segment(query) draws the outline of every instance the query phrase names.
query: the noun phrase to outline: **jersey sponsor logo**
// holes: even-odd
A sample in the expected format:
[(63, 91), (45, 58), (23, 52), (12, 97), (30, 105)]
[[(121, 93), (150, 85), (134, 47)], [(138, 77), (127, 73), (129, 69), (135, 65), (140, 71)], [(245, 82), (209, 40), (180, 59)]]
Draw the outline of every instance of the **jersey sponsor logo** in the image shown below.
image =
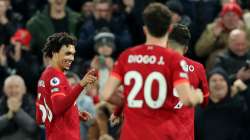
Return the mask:
[(45, 82), (43, 80), (39, 80), (38, 83), (38, 87), (45, 87)]
[(60, 84), (60, 81), (58, 77), (53, 77), (50, 81), (50, 85), (52, 86), (56, 86)]
[(55, 88), (57, 87), (51, 89), (51, 93), (55, 92), (59, 92), (59, 88)]
[(158, 61), (157, 58), (155, 55), (129, 55), (128, 58), (128, 63), (130, 64), (134, 64), (132, 63), (137, 64), (152, 64), (163, 65), (165, 64), (164, 59), (163, 55), (162, 57), (161, 55)]

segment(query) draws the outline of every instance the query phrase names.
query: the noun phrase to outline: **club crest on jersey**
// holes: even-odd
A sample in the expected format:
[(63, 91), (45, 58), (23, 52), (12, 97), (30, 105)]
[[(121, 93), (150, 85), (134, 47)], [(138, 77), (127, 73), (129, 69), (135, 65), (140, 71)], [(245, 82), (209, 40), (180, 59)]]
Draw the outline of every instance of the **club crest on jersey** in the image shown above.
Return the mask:
[(58, 77), (53, 77), (50, 81), (50, 85), (52, 86), (56, 86), (60, 84), (60, 81)]
[(180, 65), (182, 69), (184, 72), (188, 72), (189, 69), (187, 64), (185, 60), (181, 60), (180, 63)]

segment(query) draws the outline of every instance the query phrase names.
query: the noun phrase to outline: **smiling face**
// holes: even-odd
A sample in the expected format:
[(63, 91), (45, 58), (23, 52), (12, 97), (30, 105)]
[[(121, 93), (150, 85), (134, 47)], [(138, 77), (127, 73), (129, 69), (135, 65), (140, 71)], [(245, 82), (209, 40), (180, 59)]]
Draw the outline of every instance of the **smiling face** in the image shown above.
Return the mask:
[(65, 45), (58, 51), (60, 52), (53, 53), (52, 62), (53, 60), (56, 65), (57, 63), (58, 68), (62, 70), (69, 70), (71, 65), (74, 60), (74, 56), (75, 52), (76, 52), (75, 47), (74, 45)]
[(218, 100), (220, 100), (224, 99), (228, 92), (228, 86), (226, 81), (222, 75), (218, 74), (213, 74), (209, 79), (209, 87), (211, 95), (209, 95)]
[(5, 95), (9, 98), (18, 98), (16, 99), (21, 100), (26, 91), (26, 87), (24, 81), (21, 77), (16, 75), (13, 75), (9, 77), (5, 80), (4, 85), (4, 91)]

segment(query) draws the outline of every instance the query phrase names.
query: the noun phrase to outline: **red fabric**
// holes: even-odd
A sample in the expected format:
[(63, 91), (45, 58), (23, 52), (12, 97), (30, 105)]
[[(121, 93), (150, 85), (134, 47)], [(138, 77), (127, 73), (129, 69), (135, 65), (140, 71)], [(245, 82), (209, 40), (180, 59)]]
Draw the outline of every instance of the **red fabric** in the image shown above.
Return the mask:
[[(177, 123), (178, 121), (184, 125), (181, 125), (179, 126), (183, 128), (176, 128), (176, 130), (172, 129), (171, 131), (175, 131), (173, 133), (167, 134), (165, 135), (171, 139), (177, 137), (176, 139), (181, 140), (181, 139), (190, 140), (194, 140), (194, 108), (192, 108), (185, 106), (180, 107), (182, 108), (177, 109), (176, 119)], [(205, 69), (204, 69), (203, 65), (197, 62), (187, 58), (184, 59), (186, 60), (188, 67), (188, 75), (190, 84), (196, 89), (196, 88), (200, 88), (202, 91), (204, 95), (204, 101), (202, 105), (202, 106), (206, 106), (207, 100), (208, 100), (209, 92), (208, 84), (207, 82)], [(176, 125), (174, 121), (172, 122), (168, 122), (164, 125)]]
[[(174, 81), (182, 80), (188, 77), (182, 77), (181, 74), (187, 74), (181, 62), (186, 63), (183, 57), (169, 49), (163, 47), (152, 45), (140, 45), (129, 49), (123, 52), (118, 59), (112, 71), (121, 77), (121, 82), (124, 87), (125, 104), (124, 109), (124, 123), (121, 132), (120, 140), (162, 140), (163, 136), (166, 132), (161, 129), (166, 120), (173, 120), (176, 111), (173, 107), (179, 102), (178, 98), (173, 96), (173, 85)], [(166, 92), (164, 92), (165, 100), (163, 99), (163, 103), (158, 107), (154, 109), (148, 105), (155, 105), (150, 101), (145, 102), (148, 97), (145, 97), (146, 93), (143, 91), (149, 91), (152, 100), (162, 101), (162, 98), (158, 99), (159, 95), (159, 90), (162, 90), (162, 86), (166, 86), (163, 83), (167, 84)], [(138, 103), (140, 107), (132, 107), (128, 104), (128, 100), (136, 101), (142, 102), (142, 104)], [(139, 88), (138, 93), (134, 92), (138, 90), (133, 91), (134, 96), (133, 100), (131, 98), (131, 90)], [(159, 76), (163, 79), (155, 79), (160, 77)], [(145, 85), (146, 81), (148, 85)], [(146, 89), (150, 87), (150, 90)], [(141, 82), (138, 79), (142, 80)], [(140, 83), (142, 84), (140, 87)], [(178, 125), (182, 125), (181, 123)]]
[(93, 101), (93, 102), (95, 105), (99, 103), (100, 101), (100, 99), (98, 95), (92, 97)]
[(20, 29), (19, 28), (11, 38), (11, 40), (19, 42), (26, 47), (30, 48), (28, 47), (30, 47), (30, 42), (32, 37), (29, 31), (25, 29), (21, 29), (23, 28)]
[[(70, 90), (68, 95), (62, 96), (64, 95), (60, 95), (52, 97), (51, 98), (52, 102), (53, 110), (55, 114), (56, 115), (60, 115), (62, 114), (70, 108), (74, 103), (76, 99), (83, 89), (83, 87), (78, 84)], [(60, 91), (63, 93), (64, 93), (69, 91)], [(55, 92), (54, 95), (56, 94)]]
[[(44, 123), (46, 130), (46, 140), (56, 140), (58, 139), (63, 140), (80, 140), (80, 125), (78, 111), (76, 106), (75, 101), (77, 97), (80, 93), (83, 88), (79, 85), (71, 89), (71, 88), (63, 72), (60, 71), (51, 67), (47, 67), (40, 77), (38, 84), (38, 94), (41, 94), (41, 98), (36, 102), (41, 105), (46, 107), (46, 119)], [(37, 116), (37, 120), (39, 121), (42, 119)], [(44, 115), (42, 111), (39, 116)], [(36, 110), (39, 111), (38, 105)], [(36, 114), (39, 115), (39, 113)]]
[(232, 2), (224, 4), (220, 13), (220, 16), (224, 16), (225, 14), (229, 12), (233, 12), (239, 16), (240, 17), (242, 17), (243, 13), (241, 8), (238, 4), (234, 2)]
[(117, 105), (114, 111), (114, 115), (116, 116), (120, 116), (121, 115), (123, 110), (123, 106), (120, 107), (118, 106)]

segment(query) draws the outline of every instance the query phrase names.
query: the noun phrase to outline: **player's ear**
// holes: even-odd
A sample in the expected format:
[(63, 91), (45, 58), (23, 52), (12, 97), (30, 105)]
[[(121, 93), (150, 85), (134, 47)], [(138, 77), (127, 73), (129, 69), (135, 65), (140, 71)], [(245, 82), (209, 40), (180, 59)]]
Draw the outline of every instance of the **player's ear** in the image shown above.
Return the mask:
[(143, 31), (146, 36), (148, 33), (148, 29), (144, 24), (143, 27)]
[(188, 47), (185, 47), (184, 50), (184, 54), (186, 54), (188, 50)]

